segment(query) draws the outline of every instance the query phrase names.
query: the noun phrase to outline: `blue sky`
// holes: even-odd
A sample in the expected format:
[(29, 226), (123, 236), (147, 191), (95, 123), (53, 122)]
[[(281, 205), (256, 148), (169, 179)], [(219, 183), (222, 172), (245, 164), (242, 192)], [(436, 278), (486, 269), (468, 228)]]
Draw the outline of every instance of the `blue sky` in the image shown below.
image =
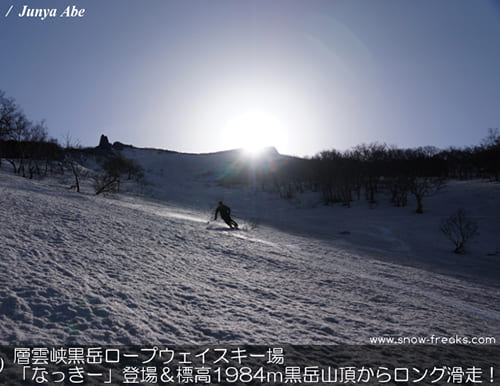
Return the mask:
[[(346, 149), (358, 144), (377, 141), (404, 147), (431, 145), (439, 147), (474, 145), (486, 136), (488, 129), (500, 127), (500, 2), (491, 0), (470, 1), (464, 0), (293, 1), (147, 0), (80, 0), (73, 2), (54, 0), (0, 0), (0, 89), (15, 98), (32, 120), (46, 120), (50, 135), (63, 142), (67, 135), (84, 146), (95, 146), (102, 132), (114, 141), (187, 152), (209, 152), (250, 145), (275, 145), (282, 154), (313, 155), (324, 149)], [(78, 19), (50, 18), (44, 21), (17, 17), (24, 4), (38, 8), (58, 8), (59, 12), (72, 3), (87, 10), (84, 18)], [(3, 17), (12, 4), (14, 8), (9, 17)]]

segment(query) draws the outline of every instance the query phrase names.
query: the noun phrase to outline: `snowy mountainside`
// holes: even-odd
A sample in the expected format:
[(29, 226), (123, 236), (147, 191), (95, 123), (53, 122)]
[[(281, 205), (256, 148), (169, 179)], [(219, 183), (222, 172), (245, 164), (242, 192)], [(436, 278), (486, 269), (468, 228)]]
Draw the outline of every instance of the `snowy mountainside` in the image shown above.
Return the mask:
[[(137, 343), (315, 343), (367, 343), (370, 336), (391, 335), (500, 336), (500, 289), (493, 287), (371, 257), (337, 240), (314, 236), (306, 226), (302, 234), (286, 232), (272, 226), (272, 218), (262, 215), (274, 207), (281, 214), (273, 216), (276, 223), (288, 217), (293, 231), (296, 216), (283, 202), (265, 194), (221, 188), (198, 176), (195, 158), (191, 169), (173, 153), (172, 162), (165, 162), (163, 174), (156, 168), (147, 172), (153, 197), (118, 195), (112, 198), (76, 193), (47, 180), (33, 181), (14, 176), (6, 168), (0, 169), (0, 283), (0, 335), (2, 344)], [(245, 210), (234, 209), (243, 231), (229, 231), (223, 223), (210, 221), (216, 199), (247, 204)], [(140, 150), (133, 150), (136, 160), (152, 156)], [(255, 228), (251, 218), (260, 215), (265, 221)]]
[[(339, 247), (385, 261), (390, 261), (451, 275), (477, 282), (500, 287), (500, 238), (497, 233), (500, 228), (500, 184), (477, 180), (469, 181), (448, 181), (446, 187), (436, 195), (424, 198), (424, 215), (415, 214), (416, 201), (410, 196), (408, 207), (398, 208), (391, 205), (388, 198), (381, 195), (374, 209), (364, 200), (354, 201), (351, 208), (323, 205), (320, 193), (306, 192), (288, 200), (281, 199), (277, 193), (264, 192), (258, 187), (225, 187), (216, 182), (218, 178), (243, 163), (252, 161), (238, 150), (207, 154), (188, 154), (126, 147), (121, 154), (137, 161), (146, 171), (146, 183), (140, 194), (147, 199), (204, 212), (206, 220), (210, 218), (218, 201), (223, 200), (231, 207), (234, 215), (249, 222), (269, 225), (288, 233), (327, 240)], [(479, 235), (469, 241), (466, 255), (450, 254), (451, 246), (439, 229), (442, 222), (460, 208), (464, 208), (468, 216), (479, 224)], [(284, 160), (291, 158), (272, 151), (267, 156), (273, 160)]]

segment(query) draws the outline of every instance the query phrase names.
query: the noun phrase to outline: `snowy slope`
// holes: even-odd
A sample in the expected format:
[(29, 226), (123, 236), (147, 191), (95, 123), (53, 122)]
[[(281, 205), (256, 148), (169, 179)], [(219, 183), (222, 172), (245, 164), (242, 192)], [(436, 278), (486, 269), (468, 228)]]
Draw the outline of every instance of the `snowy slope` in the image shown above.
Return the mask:
[[(331, 241), (338, 247), (346, 247), (351, 253), (354, 249), (365, 256), (438, 272), (476, 282), (500, 287), (500, 185), (478, 180), (468, 181), (449, 181), (444, 190), (435, 195), (424, 199), (424, 215), (415, 214), (416, 203), (410, 195), (408, 207), (398, 208), (391, 206), (388, 198), (381, 193), (374, 209), (364, 200), (354, 201), (350, 209), (339, 205), (324, 207), (319, 193), (298, 194), (291, 200), (282, 200), (277, 193), (265, 193), (257, 186), (244, 189), (225, 189), (215, 182), (216, 178), (231, 171), (238, 162), (249, 162), (236, 151), (202, 155), (183, 154), (152, 150), (127, 148), (124, 152), (125, 156), (137, 160), (146, 169), (146, 184), (141, 190), (141, 196), (161, 202), (205, 212), (207, 217), (211, 215), (217, 202), (222, 200), (230, 205), (236, 217), (261, 224), (265, 224), (289, 233)], [(479, 235), (467, 243), (467, 255), (451, 254), (452, 246), (440, 231), (441, 223), (460, 208), (464, 208), (468, 217), (479, 224)]]
[[(76, 343), (102, 344), (111, 343), (299, 343), (369, 343), (369, 337), (385, 335), (408, 336), (500, 336), (500, 289), (495, 286), (462, 279), (387, 260), (373, 258), (364, 250), (315, 233), (307, 225), (298, 233), (295, 219), (301, 208), (292, 213), (281, 200), (255, 192), (224, 189), (199, 176), (202, 169), (211, 165), (208, 157), (201, 164), (195, 157), (164, 153), (153, 156), (143, 152), (134, 156), (145, 164), (150, 183), (142, 189), (147, 196), (119, 195), (111, 198), (75, 193), (49, 181), (31, 181), (13, 175), (5, 168), (0, 171), (0, 344), (36, 343), (51, 344)], [(210, 221), (214, 201), (221, 198), (229, 202), (236, 198), (247, 204), (245, 210), (235, 210), (243, 231), (229, 231), (223, 223)], [(281, 215), (265, 217), (270, 208), (275, 208)], [(162, 162), (157, 157), (171, 157), (174, 162)], [(284, 232), (287, 215), (291, 232)], [(191, 166), (185, 164), (186, 157), (193, 157)], [(313, 209), (303, 215), (319, 216)], [(256, 215), (263, 221), (254, 228)], [(280, 228), (270, 226), (274, 220)]]

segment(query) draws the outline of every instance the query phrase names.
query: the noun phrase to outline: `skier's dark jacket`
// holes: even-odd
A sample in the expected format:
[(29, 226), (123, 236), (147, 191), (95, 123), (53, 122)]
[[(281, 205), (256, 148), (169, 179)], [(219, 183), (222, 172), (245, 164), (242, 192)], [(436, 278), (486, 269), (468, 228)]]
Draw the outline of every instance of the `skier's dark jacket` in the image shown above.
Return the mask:
[(230, 221), (231, 219), (230, 215), (231, 211), (231, 209), (227, 206), (223, 204), (219, 204), (215, 212), (215, 219), (217, 219), (217, 216), (219, 212), (220, 214), (222, 219), (226, 222)]

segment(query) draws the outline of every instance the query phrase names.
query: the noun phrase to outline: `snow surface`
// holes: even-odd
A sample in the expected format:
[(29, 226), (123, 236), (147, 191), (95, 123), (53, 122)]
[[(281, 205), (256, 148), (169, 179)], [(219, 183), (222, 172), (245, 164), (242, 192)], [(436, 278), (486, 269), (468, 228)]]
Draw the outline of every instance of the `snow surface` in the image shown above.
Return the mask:
[[(500, 285), (499, 276), (500, 185), (478, 181), (451, 182), (446, 190), (424, 201), (425, 215), (413, 214), (414, 208), (393, 208), (380, 200), (379, 207), (371, 209), (361, 201), (348, 208), (322, 206), (316, 194), (303, 194), (289, 201), (254, 189), (222, 188), (215, 180), (234, 156), (229, 153), (192, 155), (141, 149), (125, 149), (124, 154), (139, 161), (145, 167), (146, 184), (124, 183), (125, 194), (95, 197), (87, 180), (80, 194), (68, 190), (65, 183), (54, 179), (30, 180), (13, 175), (4, 162), (0, 174), (0, 338), (1, 344), (206, 344), (219, 343), (368, 344), (371, 336), (500, 336)], [(480, 235), (468, 245), (468, 252), (460, 257), (450, 252), (453, 246), (439, 232), (439, 223), (461, 206), (479, 223)], [(233, 231), (212, 217), (218, 199), (230, 205), (242, 231)]]

